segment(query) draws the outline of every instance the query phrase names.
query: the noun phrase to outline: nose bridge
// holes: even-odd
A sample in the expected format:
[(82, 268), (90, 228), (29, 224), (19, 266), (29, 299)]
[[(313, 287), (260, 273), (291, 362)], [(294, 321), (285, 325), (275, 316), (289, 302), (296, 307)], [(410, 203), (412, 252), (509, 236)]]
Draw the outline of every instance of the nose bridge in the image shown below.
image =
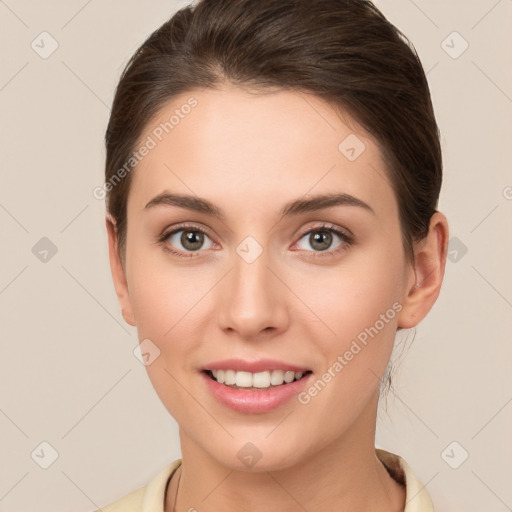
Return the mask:
[(236, 248), (232, 261), (232, 268), (223, 286), (221, 299), (219, 303), (219, 326), (224, 329), (229, 328), (236, 330), (244, 337), (251, 337), (270, 327), (277, 328), (282, 327), (284, 308), (282, 291), (278, 285), (278, 281), (271, 270), (272, 258), (269, 250), (267, 250), (252, 237), (247, 237)]

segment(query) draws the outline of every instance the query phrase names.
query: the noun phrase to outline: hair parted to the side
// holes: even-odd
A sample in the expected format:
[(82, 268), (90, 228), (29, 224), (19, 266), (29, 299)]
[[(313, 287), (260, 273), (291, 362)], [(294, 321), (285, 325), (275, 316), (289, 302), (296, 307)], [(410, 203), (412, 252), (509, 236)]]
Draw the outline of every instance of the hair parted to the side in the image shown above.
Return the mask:
[[(425, 73), (413, 45), (369, 0), (200, 0), (194, 5), (190, 5), (178, 11), (142, 44), (125, 67), (116, 91), (106, 134), (106, 183), (129, 160), (143, 131), (151, 120), (167, 102), (177, 95), (194, 89), (217, 88), (227, 83), (254, 90), (285, 89), (316, 95), (350, 116), (375, 138), (387, 167), (388, 177), (397, 198), (404, 248), (409, 262), (413, 262), (413, 243), (427, 236), (431, 216), (436, 212), (442, 177), (442, 157), (438, 130)], [(115, 220), (120, 256), (124, 260), (127, 225), (127, 201), (131, 180), (131, 171), (106, 193), (107, 212)]]

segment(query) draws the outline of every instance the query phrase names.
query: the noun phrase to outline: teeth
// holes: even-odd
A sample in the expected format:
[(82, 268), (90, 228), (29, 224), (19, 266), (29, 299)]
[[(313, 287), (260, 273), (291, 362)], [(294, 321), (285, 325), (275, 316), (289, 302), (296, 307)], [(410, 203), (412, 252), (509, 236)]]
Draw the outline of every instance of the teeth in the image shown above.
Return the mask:
[(233, 370), (226, 370), (224, 376), (225, 376), (224, 381), (225, 384), (228, 385), (234, 385), (236, 382), (236, 372)]
[(303, 377), (303, 372), (286, 371), (280, 370), (266, 371), (254, 373), (244, 371), (224, 370), (211, 370), (212, 374), (217, 382), (225, 384), (229, 386), (234, 386), (248, 388), (252, 387), (259, 388), (268, 388), (272, 386), (282, 385), (284, 383), (290, 383)]
[(249, 372), (242, 371), (238, 371), (237, 373), (236, 371), (236, 379), (235, 384), (239, 387), (251, 387), (253, 383), (253, 374)]

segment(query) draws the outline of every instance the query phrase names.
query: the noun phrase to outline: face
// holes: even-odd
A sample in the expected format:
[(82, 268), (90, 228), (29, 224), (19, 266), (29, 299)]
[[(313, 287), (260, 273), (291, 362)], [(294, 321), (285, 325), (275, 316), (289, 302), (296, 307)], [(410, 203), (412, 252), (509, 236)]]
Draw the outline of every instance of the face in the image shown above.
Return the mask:
[[(388, 363), (397, 327), (406, 326), (408, 294), (415, 283), (415, 271), (407, 264), (402, 241), (397, 202), (375, 141), (347, 116), (339, 114), (317, 97), (284, 91), (252, 94), (233, 87), (220, 90), (193, 91), (174, 98), (149, 125), (140, 140), (156, 142), (134, 169), (128, 201), (125, 278), (114, 275), (125, 319), (137, 327), (139, 337), (158, 356), (146, 367), (153, 386), (167, 409), (180, 425), (181, 440), (229, 468), (244, 468), (239, 450), (250, 441), (262, 456), (257, 468), (270, 470), (291, 466), (333, 444), (355, 428), (370, 429), (380, 381)], [(250, 370), (259, 375), (228, 373), (238, 383), (264, 386), (255, 390), (238, 390), (213, 381), (207, 370)], [(279, 370), (303, 370), (297, 381), (266, 389), (268, 377), (279, 379)], [(178, 110), (172, 129), (161, 127)], [(186, 196), (190, 199), (178, 201), (175, 196)], [(318, 195), (332, 198), (315, 201)]]

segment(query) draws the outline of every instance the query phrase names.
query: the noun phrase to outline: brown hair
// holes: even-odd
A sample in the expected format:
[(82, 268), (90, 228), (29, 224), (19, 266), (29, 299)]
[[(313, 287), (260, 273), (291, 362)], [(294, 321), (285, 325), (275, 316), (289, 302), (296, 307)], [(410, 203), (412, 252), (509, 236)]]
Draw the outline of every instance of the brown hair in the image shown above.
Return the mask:
[[(442, 158), (438, 131), (425, 74), (413, 45), (369, 0), (201, 0), (194, 6), (188, 6), (178, 11), (143, 43), (129, 61), (117, 87), (106, 135), (106, 181), (111, 183), (116, 174), (129, 160), (143, 131), (149, 122), (167, 102), (177, 95), (195, 89), (222, 87), (223, 82), (259, 90), (271, 88), (295, 90), (313, 94), (346, 112), (376, 139), (387, 167), (388, 176), (397, 198), (404, 247), (409, 261), (413, 261), (412, 243), (427, 236), (430, 218), (436, 211), (442, 178)], [(106, 190), (107, 211), (116, 222), (119, 250), (123, 260), (127, 227), (126, 208), (132, 173), (125, 173), (123, 178)]]

